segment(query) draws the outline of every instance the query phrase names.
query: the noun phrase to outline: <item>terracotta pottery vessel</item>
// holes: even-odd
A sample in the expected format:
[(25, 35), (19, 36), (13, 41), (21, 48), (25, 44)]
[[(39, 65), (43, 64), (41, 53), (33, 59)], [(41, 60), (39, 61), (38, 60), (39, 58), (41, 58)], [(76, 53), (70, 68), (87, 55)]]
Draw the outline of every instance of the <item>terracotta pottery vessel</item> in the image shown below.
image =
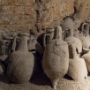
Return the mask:
[(79, 57), (79, 54), (77, 54), (75, 44), (71, 44), (69, 47), (70, 50), (71, 48), (72, 54), (73, 57), (71, 58), (70, 59), (68, 73), (67, 74), (73, 79), (76, 81), (81, 82), (85, 79), (86, 79), (87, 75), (87, 70), (86, 65), (84, 59)]
[[(62, 28), (59, 26), (58, 26), (55, 31), (56, 34), (53, 36), (53, 34), (47, 35), (48, 34), (44, 35), (48, 37), (47, 38), (48, 42), (47, 40), (47, 44), (45, 44), (45, 48), (43, 56), (42, 64), (43, 68), (44, 71), (47, 76), (51, 81), (53, 88), (56, 89), (58, 81), (59, 81), (59, 79), (63, 77), (67, 72), (68, 71), (69, 59), (68, 47), (67, 43), (62, 40)], [(52, 30), (51, 34), (53, 32)], [(45, 36), (44, 41), (45, 39), (46, 41), (45, 37), (46, 38)]]
[[(80, 40), (78, 38), (74, 37), (74, 34), (76, 33), (74, 33), (76, 29), (77, 26), (78, 28), (77, 24), (80, 22), (78, 20), (77, 23), (71, 18), (68, 18), (61, 24), (64, 31), (67, 32), (68, 30), (69, 34), (67, 38), (65, 38), (65, 41), (69, 44), (70, 44), (74, 43), (76, 46), (79, 54), (80, 52), (81, 54), (82, 48), (82, 44)], [(70, 50), (69, 49), (69, 51), (70, 51)], [(71, 54), (70, 53), (70, 55), (71, 55)]]
[[(9, 59), (9, 63), (7, 68), (7, 72), (11, 81), (15, 83), (25, 83), (29, 81), (32, 76), (34, 69), (34, 57), (32, 53), (28, 51), (28, 47), (27, 43), (29, 39), (29, 35), (24, 33), (22, 34), (21, 34), (20, 38), (20, 42), (18, 47), (17, 50), (12, 53), (11, 54)], [(15, 45), (16, 47), (16, 44)]]

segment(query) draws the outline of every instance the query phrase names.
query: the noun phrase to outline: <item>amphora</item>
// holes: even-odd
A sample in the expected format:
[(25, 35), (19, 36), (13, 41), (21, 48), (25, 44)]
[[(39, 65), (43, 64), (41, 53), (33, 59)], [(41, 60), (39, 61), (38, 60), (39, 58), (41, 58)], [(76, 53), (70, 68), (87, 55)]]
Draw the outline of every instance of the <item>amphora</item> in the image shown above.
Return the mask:
[(45, 44), (45, 48), (43, 56), (42, 64), (43, 68), (44, 71), (47, 76), (51, 81), (53, 88), (56, 89), (58, 81), (59, 81), (59, 79), (63, 77), (67, 72), (68, 71), (69, 59), (68, 47), (67, 43), (62, 40), (62, 28), (59, 26), (57, 26), (55, 31), (55, 35), (53, 37), (53, 33), (51, 36), (51, 34), (49, 35), (46, 34), (44, 38), (44, 42), (46, 42), (46, 39), (45, 39), (47, 35), (47, 44)]
[[(18, 46), (17, 50), (12, 53), (11, 54), (9, 59), (9, 63), (7, 68), (7, 72), (9, 77), (12, 82), (17, 83), (24, 83), (28, 82), (31, 78), (34, 70), (34, 57), (32, 53), (28, 51), (28, 47), (27, 43), (29, 39), (29, 35), (25, 33), (22, 33), (20, 36), (20, 42)], [(16, 44), (15, 45), (16, 47)]]
[(68, 73), (67, 73), (70, 77), (76, 81), (81, 82), (85, 79), (86, 79), (87, 75), (87, 70), (86, 65), (84, 59), (79, 57), (79, 54), (77, 54), (77, 47), (76, 49), (75, 44), (70, 44), (72, 45), (69, 45), (70, 50), (71, 48), (72, 54), (72, 58), (70, 58), (69, 66)]

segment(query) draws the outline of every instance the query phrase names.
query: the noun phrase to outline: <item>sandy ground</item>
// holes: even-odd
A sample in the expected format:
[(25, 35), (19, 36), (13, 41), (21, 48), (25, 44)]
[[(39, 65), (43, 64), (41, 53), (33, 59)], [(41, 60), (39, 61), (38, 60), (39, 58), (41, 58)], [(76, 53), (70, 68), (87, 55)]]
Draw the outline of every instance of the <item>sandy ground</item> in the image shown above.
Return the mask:
[[(46, 76), (46, 75), (40, 72), (39, 72), (35, 74), (30, 81), (30, 82), (23, 84), (14, 84), (10, 82), (6, 76), (0, 76), (0, 90), (54, 90), (51, 86), (51, 82), (50, 81)], [(59, 84), (58, 82), (57, 90), (90, 90), (90, 77), (87, 78), (87, 79), (80, 83), (78, 82), (73, 81), (75, 80), (70, 80), (70, 79), (66, 77), (67, 78), (64, 78), (60, 79)]]

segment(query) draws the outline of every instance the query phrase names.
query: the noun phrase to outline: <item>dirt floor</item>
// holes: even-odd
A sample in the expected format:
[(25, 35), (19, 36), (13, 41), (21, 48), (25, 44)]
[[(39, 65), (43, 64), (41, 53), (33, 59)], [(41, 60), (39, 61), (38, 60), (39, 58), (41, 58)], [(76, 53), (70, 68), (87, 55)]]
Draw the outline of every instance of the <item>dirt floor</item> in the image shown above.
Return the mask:
[[(46, 77), (46, 75), (40, 72), (38, 72), (38, 73), (34, 75), (30, 81), (30, 82), (23, 84), (15, 84), (11, 83), (7, 77), (5, 76), (0, 76), (0, 90), (55, 90), (53, 89), (52, 89), (50, 80)], [(90, 90), (90, 77), (89, 77), (84, 81), (80, 83), (79, 82), (75, 82), (75, 81), (70, 79), (66, 77), (61, 79), (60, 80), (58, 84), (57, 89), (58, 90)]]

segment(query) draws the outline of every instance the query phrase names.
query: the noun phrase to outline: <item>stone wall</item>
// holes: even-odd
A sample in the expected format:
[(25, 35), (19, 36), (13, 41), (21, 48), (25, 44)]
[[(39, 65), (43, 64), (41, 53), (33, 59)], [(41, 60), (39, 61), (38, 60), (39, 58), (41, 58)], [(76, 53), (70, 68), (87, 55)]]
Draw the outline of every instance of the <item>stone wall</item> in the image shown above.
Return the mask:
[(75, 10), (74, 17), (77, 18), (78, 18), (82, 20), (82, 22), (86, 20), (90, 17), (90, 0), (75, 0), (75, 5), (74, 3), (75, 8), (76, 12)]
[(35, 6), (35, 0), (0, 0), (0, 30), (2, 30), (9, 31), (7, 30), (11, 31), (15, 31), (19, 30), (17, 31), (24, 30), (30, 30), (28, 29), (32, 28), (36, 21), (36, 17)]
[(35, 34), (43, 33), (42, 32), (42, 28), (44, 31), (46, 27), (47, 28), (55, 27), (55, 26), (60, 24), (63, 19), (64, 18), (68, 16), (71, 16), (75, 18), (73, 19), (81, 19), (82, 21), (86, 20), (89, 17), (90, 13), (90, 9), (89, 11), (90, 5), (90, 0), (60, 0), (35, 0), (37, 1), (33, 0), (0, 0), (0, 30), (7, 31), (26, 31), (31, 29)]

